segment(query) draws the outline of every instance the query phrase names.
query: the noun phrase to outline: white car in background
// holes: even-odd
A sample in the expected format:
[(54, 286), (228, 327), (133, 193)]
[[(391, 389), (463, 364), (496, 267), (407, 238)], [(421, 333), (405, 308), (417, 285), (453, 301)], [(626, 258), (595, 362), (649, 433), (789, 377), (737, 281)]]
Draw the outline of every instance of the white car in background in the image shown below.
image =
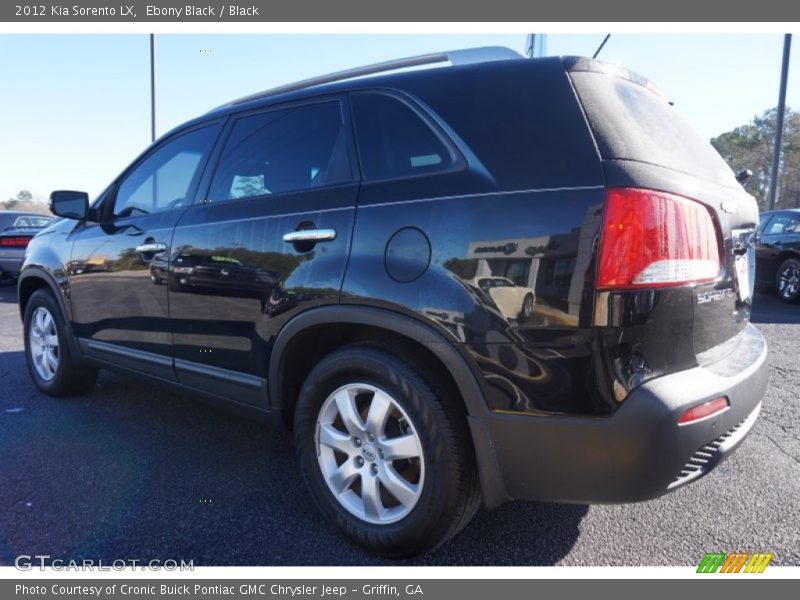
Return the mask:
[(474, 281), (477, 286), (493, 300), (502, 314), (507, 318), (523, 321), (529, 319), (533, 311), (534, 303), (534, 292), (531, 288), (519, 286), (509, 279), (504, 277), (489, 276), (485, 277), (477, 277)]

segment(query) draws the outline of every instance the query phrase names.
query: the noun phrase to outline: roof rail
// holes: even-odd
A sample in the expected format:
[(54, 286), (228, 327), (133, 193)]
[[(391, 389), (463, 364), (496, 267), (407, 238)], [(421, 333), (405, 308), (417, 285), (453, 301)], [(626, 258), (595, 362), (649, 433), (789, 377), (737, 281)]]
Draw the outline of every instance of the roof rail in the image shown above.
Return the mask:
[(513, 50), (503, 47), (483, 47), (428, 54), (405, 58), (392, 60), (365, 66), (348, 69), (287, 84), (235, 100), (217, 108), (231, 107), (251, 101), (316, 86), (365, 76), (408, 68), (448, 62), (454, 66), (503, 60), (522, 59), (521, 55)]

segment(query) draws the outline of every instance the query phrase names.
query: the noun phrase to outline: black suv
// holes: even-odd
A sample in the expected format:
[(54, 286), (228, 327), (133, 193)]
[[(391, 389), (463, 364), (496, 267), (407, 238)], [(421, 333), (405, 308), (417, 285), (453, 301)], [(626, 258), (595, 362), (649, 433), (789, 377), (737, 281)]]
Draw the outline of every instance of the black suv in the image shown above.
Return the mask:
[[(755, 423), (767, 382), (765, 341), (749, 322), (758, 208), (717, 153), (687, 125), (648, 80), (618, 67), (582, 58), (524, 59), (508, 51), (485, 49), (417, 57), (327, 76), (235, 101), (169, 132), (146, 151), (89, 206), (86, 193), (60, 191), (51, 196), (53, 212), (66, 218), (38, 235), (30, 245), (18, 288), (28, 365), (37, 388), (50, 395), (78, 394), (92, 388), (99, 368), (122, 369), (260, 415), (277, 416), (293, 428), (299, 466), (312, 496), (326, 516), (352, 538), (386, 555), (409, 555), (435, 547), (464, 527), (480, 505), (493, 508), (514, 498), (583, 503), (632, 502), (658, 496), (707, 474), (739, 443)], [(390, 70), (444, 62), (438, 68)]]
[(800, 208), (763, 212), (760, 217), (759, 231), (760, 235), (757, 245), (756, 255), (757, 273), (757, 283), (774, 290), (781, 300), (788, 303), (800, 303)]

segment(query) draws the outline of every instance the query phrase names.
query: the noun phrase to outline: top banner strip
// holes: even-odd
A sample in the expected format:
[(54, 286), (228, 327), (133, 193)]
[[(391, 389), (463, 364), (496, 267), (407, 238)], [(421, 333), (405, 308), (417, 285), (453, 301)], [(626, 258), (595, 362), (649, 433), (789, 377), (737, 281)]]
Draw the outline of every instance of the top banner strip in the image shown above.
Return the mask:
[(275, 22), (592, 22), (800, 22), (800, 3), (783, 0), (761, 0), (756, 4), (739, 0), (670, 0), (666, 2), (644, 2), (640, 0), (573, 0), (566, 2), (531, 0), (496, 0), (480, 2), (469, 0), (234, 0), (192, 1), (188, 2), (143, 0), (105, 0), (50, 2), (23, 2), (0, 3), (0, 21), (7, 22)]

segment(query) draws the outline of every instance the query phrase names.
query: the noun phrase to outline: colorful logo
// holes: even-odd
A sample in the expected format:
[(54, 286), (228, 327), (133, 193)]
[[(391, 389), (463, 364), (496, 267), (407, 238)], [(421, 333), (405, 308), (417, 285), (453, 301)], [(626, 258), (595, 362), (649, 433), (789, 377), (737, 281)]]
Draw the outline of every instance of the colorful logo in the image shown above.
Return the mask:
[(737, 573), (741, 572), (746, 573), (763, 573), (773, 556), (773, 553), (747, 553), (737, 552), (727, 554), (723, 552), (706, 553), (703, 559), (700, 563), (697, 569), (696, 573)]

